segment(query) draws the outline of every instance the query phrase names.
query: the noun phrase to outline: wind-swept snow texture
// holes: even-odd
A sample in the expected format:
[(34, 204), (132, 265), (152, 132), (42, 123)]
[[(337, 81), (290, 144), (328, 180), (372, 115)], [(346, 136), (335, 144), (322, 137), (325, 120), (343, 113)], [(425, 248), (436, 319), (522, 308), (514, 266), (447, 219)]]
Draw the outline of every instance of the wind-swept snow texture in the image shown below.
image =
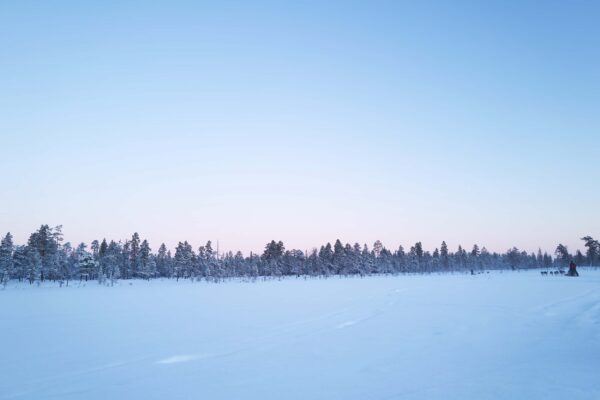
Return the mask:
[(291, 279), (251, 283), (233, 281), (217, 284), (182, 281), (121, 282), (118, 286), (108, 288), (91, 281), (84, 286), (72, 282), (69, 287), (41, 286), (11, 283), (0, 295), (0, 399), (390, 399), (600, 399), (600, 271), (581, 269), (581, 278), (542, 276), (537, 272), (510, 272), (475, 275), (446, 275), (316, 279)]

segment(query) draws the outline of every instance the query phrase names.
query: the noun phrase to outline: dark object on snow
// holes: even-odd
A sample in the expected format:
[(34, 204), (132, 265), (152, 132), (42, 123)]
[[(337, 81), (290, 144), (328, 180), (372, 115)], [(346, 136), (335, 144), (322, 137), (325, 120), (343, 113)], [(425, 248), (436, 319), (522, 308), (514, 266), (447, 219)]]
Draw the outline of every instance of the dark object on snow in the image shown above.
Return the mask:
[(569, 265), (569, 269), (566, 275), (567, 276), (578, 277), (579, 275), (576, 269), (576, 265), (572, 260)]
[(548, 275), (548, 271), (541, 271), (541, 273), (540, 271), (541, 275)]

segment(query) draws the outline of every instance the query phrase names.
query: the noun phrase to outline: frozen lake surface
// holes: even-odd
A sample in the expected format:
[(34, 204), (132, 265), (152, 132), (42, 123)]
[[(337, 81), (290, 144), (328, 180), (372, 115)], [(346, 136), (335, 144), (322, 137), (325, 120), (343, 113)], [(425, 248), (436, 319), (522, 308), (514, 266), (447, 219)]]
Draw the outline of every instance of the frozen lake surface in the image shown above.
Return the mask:
[(103, 287), (94, 282), (60, 288), (50, 284), (39, 287), (13, 283), (0, 294), (0, 399), (454, 399), (600, 399), (600, 272), (582, 269), (580, 278), (541, 276), (538, 271), (493, 273), (478, 275), (447, 275), (313, 279), (291, 279), (251, 283), (233, 281), (217, 284), (183, 281), (123, 281), (114, 287)]

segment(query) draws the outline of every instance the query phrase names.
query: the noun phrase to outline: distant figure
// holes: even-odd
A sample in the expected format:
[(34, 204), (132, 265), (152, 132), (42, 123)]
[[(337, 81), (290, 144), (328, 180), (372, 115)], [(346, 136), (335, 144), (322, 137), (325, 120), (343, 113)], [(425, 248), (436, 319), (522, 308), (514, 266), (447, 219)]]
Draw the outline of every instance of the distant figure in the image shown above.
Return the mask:
[(569, 276), (578, 277), (579, 275), (576, 269), (576, 265), (572, 260), (569, 265), (569, 269), (566, 275)]

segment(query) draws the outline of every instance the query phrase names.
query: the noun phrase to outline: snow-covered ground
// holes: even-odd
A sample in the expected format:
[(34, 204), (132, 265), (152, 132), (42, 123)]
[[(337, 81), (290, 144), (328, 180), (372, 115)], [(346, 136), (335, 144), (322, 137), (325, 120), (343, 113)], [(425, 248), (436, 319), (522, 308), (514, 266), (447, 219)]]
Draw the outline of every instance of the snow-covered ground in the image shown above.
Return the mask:
[(292, 279), (251, 283), (235, 282), (212, 284), (183, 281), (121, 282), (116, 287), (103, 287), (94, 282), (64, 288), (12, 284), (0, 294), (0, 399), (442, 399), (600, 399), (600, 271), (581, 270), (581, 278), (542, 276), (537, 271), (493, 273), (480, 275), (448, 275), (314, 279)]

